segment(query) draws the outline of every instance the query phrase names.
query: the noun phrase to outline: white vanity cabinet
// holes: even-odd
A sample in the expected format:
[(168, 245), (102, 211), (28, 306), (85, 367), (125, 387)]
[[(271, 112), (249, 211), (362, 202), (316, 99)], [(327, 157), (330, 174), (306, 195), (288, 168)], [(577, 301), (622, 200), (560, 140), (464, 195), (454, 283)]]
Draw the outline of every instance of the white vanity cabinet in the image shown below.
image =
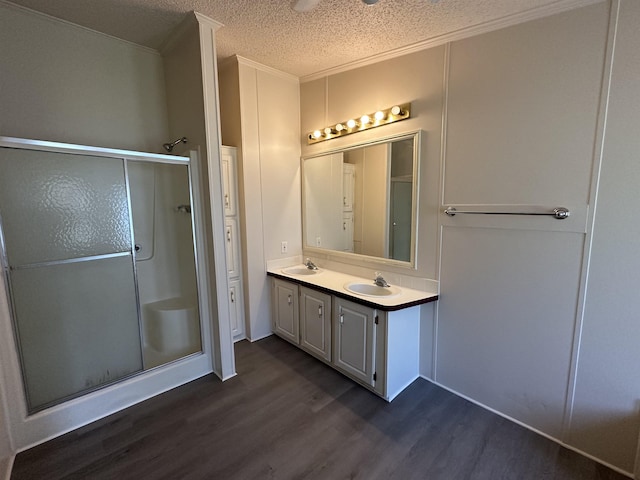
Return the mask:
[(302, 286), (300, 286), (300, 312), (299, 316), (300, 334), (300, 347), (313, 355), (329, 362), (331, 361), (332, 352), (331, 317), (332, 300), (330, 295)]
[(333, 364), (337, 369), (366, 386), (390, 402), (419, 376), (420, 306), (415, 306), (393, 311), (385, 311), (341, 298), (334, 297), (334, 339)]
[(329, 364), (347, 376), (389, 401), (395, 397), (419, 376), (420, 306), (416, 305), (390, 311), (375, 307), (374, 303), (355, 297), (348, 299), (342, 294), (331, 295), (322, 291), (281, 278), (272, 278), (272, 313), (274, 333)]
[(302, 348), (309, 353), (328, 362), (331, 362), (331, 296), (315, 290), (289, 282), (274, 278), (272, 285), (273, 327), (274, 333)]
[(370, 386), (375, 387), (377, 378), (375, 370), (376, 325), (379, 321), (379, 316), (376, 310), (341, 298), (336, 298), (334, 314), (334, 353), (333, 364), (336, 368)]
[(299, 305), (298, 301), (299, 293), (299, 287), (297, 284), (276, 279), (272, 281), (272, 304), (273, 332), (294, 344), (299, 345)]

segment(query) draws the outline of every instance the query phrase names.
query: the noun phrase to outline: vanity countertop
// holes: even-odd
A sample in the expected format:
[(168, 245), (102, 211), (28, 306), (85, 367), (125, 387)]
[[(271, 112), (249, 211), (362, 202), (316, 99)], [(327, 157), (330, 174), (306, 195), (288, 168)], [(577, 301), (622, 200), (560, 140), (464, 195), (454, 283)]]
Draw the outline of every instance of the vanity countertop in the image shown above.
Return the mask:
[(372, 285), (374, 280), (321, 268), (319, 273), (311, 275), (298, 275), (288, 274), (279, 268), (268, 268), (267, 275), (302, 285), (374, 308), (386, 311), (394, 311), (438, 300), (438, 294), (413, 289), (405, 287), (398, 287), (401, 293), (388, 297), (362, 295), (350, 292), (344, 288), (345, 284), (356, 282)]

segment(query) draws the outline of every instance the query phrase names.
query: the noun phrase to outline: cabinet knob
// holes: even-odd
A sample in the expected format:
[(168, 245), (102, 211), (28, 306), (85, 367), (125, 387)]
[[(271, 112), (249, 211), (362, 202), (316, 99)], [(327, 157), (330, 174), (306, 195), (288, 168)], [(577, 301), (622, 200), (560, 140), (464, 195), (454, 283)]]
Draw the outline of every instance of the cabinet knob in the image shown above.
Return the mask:
[(229, 208), (229, 196), (230, 195), (226, 194), (224, 196), (225, 207)]
[(227, 241), (230, 242), (231, 242), (231, 229), (229, 229), (231, 228), (227, 229)]
[(340, 324), (343, 324), (344, 322), (344, 314), (340, 314), (339, 321), (340, 319)]
[(289, 293), (288, 298), (288, 305), (291, 305), (292, 303), (292, 297)]
[(233, 289), (230, 293), (230, 299), (232, 303), (235, 303), (235, 297)]
[(319, 317), (322, 317), (322, 306), (318, 306), (318, 313)]

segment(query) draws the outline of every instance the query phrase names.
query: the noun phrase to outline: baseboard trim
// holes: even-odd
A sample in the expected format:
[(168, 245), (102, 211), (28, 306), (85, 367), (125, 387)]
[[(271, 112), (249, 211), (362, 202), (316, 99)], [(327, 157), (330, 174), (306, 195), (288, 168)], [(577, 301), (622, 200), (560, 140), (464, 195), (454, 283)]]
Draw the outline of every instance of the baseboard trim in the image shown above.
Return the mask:
[(274, 335), (274, 333), (272, 332), (262, 336), (254, 338), (253, 337), (249, 337), (245, 338), (250, 342), (253, 343), (258, 341), (269, 337)]
[(238, 375), (237, 373), (233, 373), (233, 374), (227, 376), (223, 378), (220, 378), (222, 382), (224, 382), (228, 380), (237, 376)]
[(624, 470), (577, 448), (571, 445), (565, 443), (559, 439), (537, 429), (510, 416), (503, 413), (457, 391), (427, 377), (421, 374), (420, 377), (429, 382), (440, 387), (449, 392), (489, 411), (540, 435), (566, 448), (586, 457), (603, 465), (621, 474), (632, 478), (636, 478), (633, 473)]

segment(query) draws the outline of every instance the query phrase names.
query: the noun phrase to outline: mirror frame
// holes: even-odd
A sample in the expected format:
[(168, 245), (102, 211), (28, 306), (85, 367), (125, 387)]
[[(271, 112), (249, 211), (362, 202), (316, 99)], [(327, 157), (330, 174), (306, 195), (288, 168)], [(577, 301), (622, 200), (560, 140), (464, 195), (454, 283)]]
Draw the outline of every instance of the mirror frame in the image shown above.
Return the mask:
[[(383, 264), (416, 270), (417, 266), (418, 225), (420, 172), (420, 158), (422, 142), (422, 130), (418, 129), (378, 138), (368, 141), (344, 145), (338, 148), (324, 150), (301, 156), (301, 174), (300, 178), (301, 188), (302, 245), (303, 249), (303, 256), (311, 256), (334, 257), (338, 260), (358, 260), (362, 262)], [(409, 139), (414, 139), (413, 152), (412, 206), (411, 218), (413, 224), (410, 249), (410, 262), (349, 252), (316, 247), (306, 243), (306, 229), (308, 221), (306, 215), (305, 170), (304, 166), (305, 160), (314, 158), (395, 141)]]

